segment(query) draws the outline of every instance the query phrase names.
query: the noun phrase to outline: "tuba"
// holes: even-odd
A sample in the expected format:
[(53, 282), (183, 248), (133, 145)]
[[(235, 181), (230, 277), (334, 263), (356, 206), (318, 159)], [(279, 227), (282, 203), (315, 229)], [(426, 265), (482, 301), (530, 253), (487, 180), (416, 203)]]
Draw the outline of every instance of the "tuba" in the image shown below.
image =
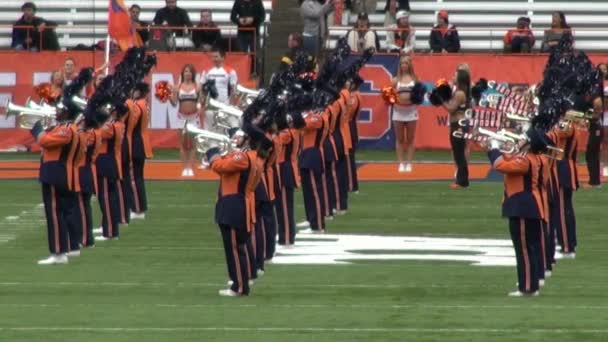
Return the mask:
[(44, 128), (47, 128), (56, 124), (55, 115), (56, 115), (56, 111), (54, 107), (31, 108), (17, 105), (9, 101), (6, 111), (6, 117), (16, 116), (19, 124), (19, 127), (23, 129), (32, 129), (36, 122), (41, 120)]
[(213, 127), (218, 130), (227, 129), (239, 126), (243, 112), (243, 111), (236, 107), (228, 105), (214, 99), (209, 99), (207, 107), (209, 111), (213, 112)]
[(211, 148), (219, 147), (222, 152), (222, 156), (232, 150), (232, 144), (231, 140), (228, 136), (221, 134), (198, 128), (190, 123), (186, 123), (184, 130), (184, 134), (192, 136), (195, 142), (197, 151), (203, 154), (207, 152)]
[(253, 102), (259, 95), (261, 91), (247, 88), (237, 83), (235, 95), (236, 99), (239, 109), (244, 109), (253, 103)]

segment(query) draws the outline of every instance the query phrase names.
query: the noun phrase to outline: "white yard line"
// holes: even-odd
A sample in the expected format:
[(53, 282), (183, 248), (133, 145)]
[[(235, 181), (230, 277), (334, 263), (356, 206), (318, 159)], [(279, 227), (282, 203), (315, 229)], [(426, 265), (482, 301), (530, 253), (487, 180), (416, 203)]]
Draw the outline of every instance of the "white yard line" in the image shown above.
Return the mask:
[(576, 333), (591, 334), (608, 334), (608, 329), (520, 329), (498, 328), (434, 328), (412, 327), (388, 328), (378, 328), (326, 327), (303, 327), (299, 328), (285, 327), (173, 327), (86, 327), (54, 326), (53, 327), (35, 326), (0, 327), (0, 332), (5, 331), (26, 331), (30, 332), (34, 331), (47, 332), (106, 332), (139, 333), (143, 332), (158, 333), (193, 332), (265, 332), (288, 333), (306, 332), (319, 333), (424, 333), (447, 334), (453, 333), (468, 334), (513, 334), (526, 333), (559, 335)]
[(152, 303), (103, 304), (91, 303), (51, 304), (0, 303), (0, 307), (17, 308), (81, 308), (90, 307), (99, 308), (103, 306), (121, 308), (141, 308), (150, 307), (172, 309), (220, 308), (235, 309), (244, 309), (248, 308), (259, 309), (329, 309), (337, 308), (344, 309), (379, 309), (391, 310), (414, 309), (438, 309), (479, 310), (477, 309), (498, 310), (502, 309), (509, 310), (531, 309), (540, 310), (608, 310), (608, 306), (584, 305), (528, 305), (524, 304), (520, 305), (460, 305), (456, 304), (452, 305), (416, 304), (304, 304), (182, 304)]
[[(28, 230), (36, 230), (44, 221), (42, 217), (43, 211), (43, 204), (39, 204), (30, 209), (21, 211), (19, 215), (13, 215), (7, 216), (0, 221), (0, 244), (14, 240), (19, 233)], [(18, 206), (22, 207), (25, 204), (21, 204)], [(8, 203), (10, 207), (10, 203)]]
[[(418, 283), (390, 284), (320, 284), (284, 283), (280, 284), (271, 282), (264, 282), (263, 286), (267, 288), (323, 288), (352, 289), (393, 289), (416, 288), (464, 288), (478, 289), (480, 288), (501, 289), (505, 287), (503, 284), (460, 284), (456, 285), (450, 284), (430, 284), (422, 282)], [(192, 283), (178, 282), (174, 283), (154, 282), (0, 282), (0, 287), (95, 287), (170, 287), (225, 287), (225, 283)], [(606, 287), (601, 284), (597, 286), (585, 285), (566, 285), (554, 283), (548, 283), (552, 288), (567, 289), (603, 289)], [(263, 278), (260, 282), (262, 284)]]

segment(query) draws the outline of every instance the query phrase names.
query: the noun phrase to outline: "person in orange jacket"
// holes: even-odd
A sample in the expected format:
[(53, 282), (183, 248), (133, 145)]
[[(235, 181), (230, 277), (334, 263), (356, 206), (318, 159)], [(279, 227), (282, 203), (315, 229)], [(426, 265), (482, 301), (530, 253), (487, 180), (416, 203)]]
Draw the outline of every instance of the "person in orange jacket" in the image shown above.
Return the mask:
[(68, 252), (70, 252), (69, 237), (69, 227), (72, 213), (74, 209), (75, 197), (73, 190), (74, 180), (74, 160), (79, 142), (77, 128), (72, 122), (73, 118), (67, 111), (62, 111), (56, 115), (57, 124), (45, 129), (41, 121), (36, 122), (30, 132), (42, 148), (42, 154), (39, 178), (42, 185), (43, 198), (47, 227), (48, 244), (51, 255), (47, 258), (38, 261), (38, 265), (63, 264), (68, 263)]
[(346, 84), (345, 88), (349, 90), (350, 97), (346, 99), (347, 103), (347, 124), (345, 136), (351, 137), (345, 141), (347, 149), (346, 160), (347, 158), (348, 184), (348, 188), (349, 192), (358, 193), (359, 189), (358, 178), (355, 154), (359, 139), (357, 121), (362, 102), (361, 94), (358, 89), (364, 80), (357, 75)]
[(520, 148), (520, 153), (513, 155), (504, 154), (499, 149), (499, 142), (491, 141), (491, 148), (488, 154), (492, 167), (505, 175), (504, 181), (505, 197), (502, 206), (502, 215), (509, 219), (509, 226), (516, 256), (518, 280), (518, 290), (510, 293), (509, 296), (536, 296), (539, 292), (539, 267), (542, 263), (541, 248), (541, 222), (545, 217), (545, 208), (540, 191), (540, 184), (542, 180), (542, 174), (540, 154), (546, 151), (548, 143), (545, 133), (539, 130), (531, 129), (526, 133), (530, 142)]
[[(218, 291), (221, 296), (231, 296), (231, 297), (248, 295), (250, 291), (249, 278), (251, 266), (248, 259), (247, 243), (250, 238), (250, 234), (255, 228), (255, 197), (254, 193), (261, 176), (261, 172), (255, 154), (239, 149), (234, 150), (227, 154), (223, 155), (219, 147), (215, 147), (208, 150), (205, 154), (212, 170), (220, 176), (220, 186), (215, 211), (215, 220), (221, 231), (230, 281), (230, 288)], [(235, 133), (234, 141), (238, 145), (243, 145), (245, 141), (244, 135)]]

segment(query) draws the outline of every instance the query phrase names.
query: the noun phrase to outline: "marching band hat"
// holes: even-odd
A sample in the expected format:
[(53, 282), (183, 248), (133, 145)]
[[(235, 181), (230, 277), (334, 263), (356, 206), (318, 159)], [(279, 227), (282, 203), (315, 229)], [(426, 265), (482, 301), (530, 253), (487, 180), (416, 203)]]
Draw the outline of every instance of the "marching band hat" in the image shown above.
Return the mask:
[(545, 132), (539, 129), (530, 128), (526, 133), (529, 140), (530, 147), (530, 151), (534, 153), (541, 153), (547, 150), (547, 146), (549, 145), (549, 142), (545, 133)]
[(150, 87), (148, 83), (143, 82), (139, 82), (135, 87), (134, 90), (138, 91), (142, 94), (140, 95), (143, 96), (147, 95), (150, 91)]

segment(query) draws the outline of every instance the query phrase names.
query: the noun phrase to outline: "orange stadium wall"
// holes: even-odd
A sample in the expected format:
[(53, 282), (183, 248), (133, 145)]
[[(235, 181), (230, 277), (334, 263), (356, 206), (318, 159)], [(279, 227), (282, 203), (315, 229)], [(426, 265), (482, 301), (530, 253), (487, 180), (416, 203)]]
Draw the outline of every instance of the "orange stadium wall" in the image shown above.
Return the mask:
[[(482, 77), (500, 82), (534, 84), (541, 79), (547, 55), (540, 55), (453, 54), (455, 55), (417, 55), (413, 57), (415, 71), (421, 81), (433, 83), (440, 78), (452, 78), (458, 63), (468, 63), (471, 69), (473, 81)], [(68, 56), (75, 58), (78, 67), (87, 66), (100, 66), (103, 62), (103, 53), (79, 52), (54, 52), (32, 53), (2, 52), (0, 56), (0, 112), (8, 99), (21, 105), (28, 97), (33, 96), (33, 85), (43, 82), (48, 82), (50, 72), (59, 69)], [(362, 87), (363, 97), (362, 113), (358, 122), (362, 148), (392, 149), (394, 145), (394, 136), (391, 128), (390, 109), (381, 99), (379, 95), (381, 87), (390, 84), (391, 77), (397, 72), (398, 57), (394, 55), (378, 55), (360, 72), (367, 83)], [(420, 106), (416, 142), (417, 148), (436, 149), (449, 149), (449, 132), (447, 124), (447, 113), (441, 108), (429, 106)], [(167, 104), (160, 103), (157, 99), (151, 98), (152, 111), (151, 134), (153, 146), (157, 148), (170, 148), (178, 146), (177, 121), (176, 109)], [(153, 84), (161, 80), (168, 80), (176, 84), (182, 66), (187, 63), (193, 63), (199, 72), (212, 64), (210, 58), (207, 54), (190, 52), (168, 53), (158, 52), (158, 66), (153, 70), (150, 80)], [(0, 115), (0, 150), (22, 146), (37, 149), (27, 131), (15, 128), (15, 121)], [(235, 69), (240, 79), (248, 83), (250, 60), (246, 54), (232, 53), (227, 55), (226, 64)], [(608, 60), (608, 55), (590, 55), (594, 63)], [(579, 146), (584, 146), (583, 140)]]

